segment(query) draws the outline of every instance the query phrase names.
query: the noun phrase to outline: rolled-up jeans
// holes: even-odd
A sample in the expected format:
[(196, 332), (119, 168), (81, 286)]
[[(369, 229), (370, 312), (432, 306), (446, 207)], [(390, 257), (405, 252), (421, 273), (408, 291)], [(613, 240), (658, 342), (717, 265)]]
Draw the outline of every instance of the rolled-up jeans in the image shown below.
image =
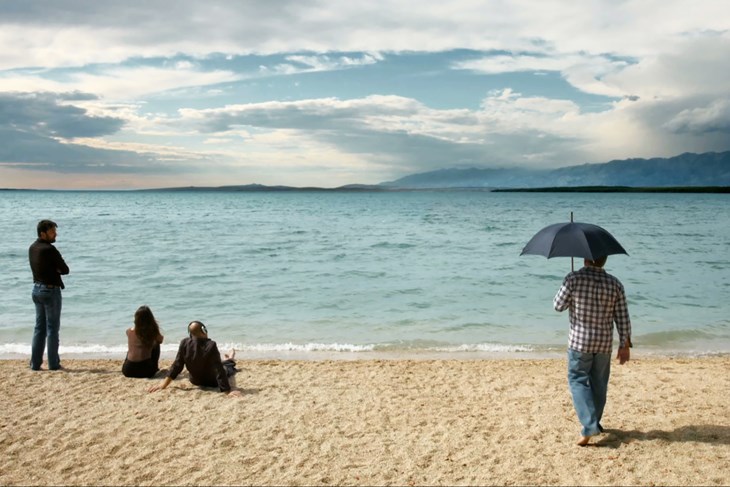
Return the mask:
[(606, 401), (608, 384), (610, 373), (611, 353), (585, 353), (568, 348), (568, 381), (573, 400), (573, 404), (579, 420), (582, 426), (582, 436), (592, 436), (601, 432), (602, 428), (600, 424)]
[(35, 283), (32, 292), (32, 297), (36, 311), (36, 319), (31, 349), (30, 367), (34, 370), (39, 370), (43, 361), (43, 354), (47, 344), (48, 369), (53, 370), (60, 369), (59, 344), (59, 334), (62, 303), (61, 289), (57, 287), (50, 287), (44, 284)]

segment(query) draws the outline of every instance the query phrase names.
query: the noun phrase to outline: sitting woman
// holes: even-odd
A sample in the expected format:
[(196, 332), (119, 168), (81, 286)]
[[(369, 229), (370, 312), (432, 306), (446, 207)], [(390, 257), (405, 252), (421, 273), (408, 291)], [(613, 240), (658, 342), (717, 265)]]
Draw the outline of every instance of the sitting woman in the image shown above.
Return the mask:
[(126, 330), (128, 341), (128, 351), (122, 369), (123, 375), (127, 377), (142, 378), (152, 378), (159, 369), (160, 346), (164, 338), (160, 332), (159, 326), (148, 306), (144, 305), (139, 307), (134, 316), (134, 327)]

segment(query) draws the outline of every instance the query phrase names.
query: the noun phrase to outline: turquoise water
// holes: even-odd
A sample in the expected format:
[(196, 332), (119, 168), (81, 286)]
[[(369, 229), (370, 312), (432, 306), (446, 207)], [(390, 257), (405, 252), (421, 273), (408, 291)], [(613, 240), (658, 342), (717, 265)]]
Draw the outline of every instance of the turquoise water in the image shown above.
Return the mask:
[(730, 353), (730, 200), (726, 194), (553, 194), (468, 192), (310, 193), (14, 192), (0, 192), (0, 275), (0, 357), (29, 353), (34, 317), (27, 253), (38, 219), (51, 218), (59, 224), (57, 246), (72, 270), (65, 280), (61, 339), (62, 353), (123, 354), (126, 349), (125, 332), (138, 305), (149, 304), (167, 336), (166, 352), (174, 351), (190, 319), (202, 320), (219, 343), (253, 353), (281, 354), (388, 352), (406, 353), (449, 352), (466, 355), (475, 352), (563, 352), (567, 338), (567, 315), (552, 311), (552, 299), (570, 265), (570, 259), (518, 255), (528, 239), (544, 225), (568, 220), (572, 210), (576, 220), (598, 224), (611, 231), (631, 255), (610, 257), (606, 269), (620, 278), (626, 287), (637, 352)]

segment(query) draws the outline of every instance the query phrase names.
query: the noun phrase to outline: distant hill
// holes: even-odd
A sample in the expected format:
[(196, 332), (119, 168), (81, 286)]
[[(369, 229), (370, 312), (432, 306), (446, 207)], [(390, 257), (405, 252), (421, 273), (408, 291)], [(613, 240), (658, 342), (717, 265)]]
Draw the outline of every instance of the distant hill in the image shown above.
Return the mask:
[(306, 187), (299, 187), (278, 185), (272, 186), (257, 184), (248, 184), (244, 185), (233, 185), (213, 187), (201, 186), (172, 187), (166, 188), (145, 189), (137, 191), (150, 192), (212, 192), (216, 191), (223, 192), (283, 192), (292, 191), (305, 192), (309, 191), (314, 192), (326, 191), (343, 192), (374, 191), (388, 191), (392, 189), (376, 185), (351, 184), (334, 188)]
[(386, 188), (416, 189), (435, 188), (530, 188), (584, 186), (670, 187), (705, 186), (730, 186), (730, 151), (719, 153), (686, 153), (669, 158), (636, 159), (618, 160), (597, 164), (586, 164), (549, 170), (511, 169), (507, 168), (497, 169), (445, 169), (411, 175), (379, 185)]

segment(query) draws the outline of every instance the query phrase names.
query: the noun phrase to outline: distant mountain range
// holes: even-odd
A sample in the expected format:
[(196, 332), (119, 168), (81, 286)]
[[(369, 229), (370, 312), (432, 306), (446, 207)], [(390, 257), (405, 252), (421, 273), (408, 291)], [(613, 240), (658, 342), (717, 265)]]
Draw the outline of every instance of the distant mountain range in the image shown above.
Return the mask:
[(606, 163), (581, 165), (548, 170), (517, 168), (488, 169), (484, 168), (456, 169), (446, 169), (410, 175), (396, 180), (375, 185), (352, 184), (334, 188), (277, 186), (254, 184), (213, 187), (182, 187), (157, 189), (144, 191), (242, 191), (249, 192), (272, 191), (325, 191), (348, 192), (369, 191), (448, 190), (459, 189), (487, 191), (491, 190), (549, 188), (556, 190), (563, 188), (584, 191), (610, 190), (615, 191), (628, 191), (632, 188), (649, 189), (653, 191), (698, 187), (702, 187), (711, 192), (727, 192), (730, 185), (730, 151), (720, 153), (684, 154), (669, 158), (615, 160)]
[(665, 158), (616, 160), (605, 163), (580, 165), (548, 170), (533, 170), (521, 168), (485, 169), (474, 168), (466, 169), (445, 169), (411, 175), (379, 185), (388, 188), (410, 189), (469, 188), (526, 188), (592, 186), (663, 187), (712, 186), (730, 186), (730, 151), (719, 153), (685, 153), (675, 157)]

